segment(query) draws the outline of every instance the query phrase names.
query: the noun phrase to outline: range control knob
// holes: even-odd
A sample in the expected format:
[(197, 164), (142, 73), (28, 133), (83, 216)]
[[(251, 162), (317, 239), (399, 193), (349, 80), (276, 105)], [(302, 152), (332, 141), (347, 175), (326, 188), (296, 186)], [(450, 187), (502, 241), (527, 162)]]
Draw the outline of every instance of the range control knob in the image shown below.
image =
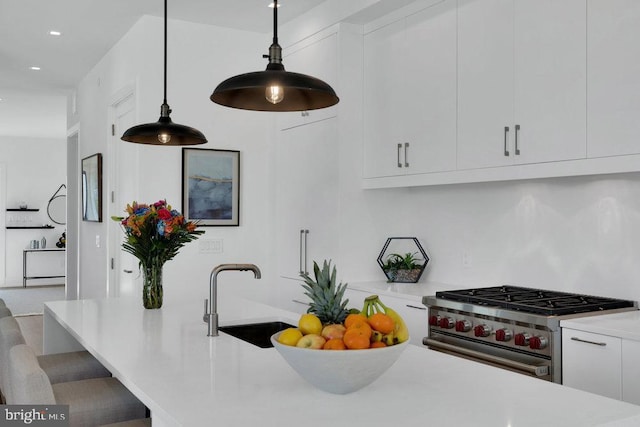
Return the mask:
[(504, 328), (496, 330), (495, 336), (496, 340), (496, 341), (505, 342), (510, 341), (512, 337), (512, 331), (508, 329)]
[(437, 315), (431, 315), (429, 318), (429, 325), (432, 326), (438, 326), (441, 318), (441, 316)]
[(530, 334), (526, 333), (519, 333), (515, 335), (514, 339), (515, 345), (520, 346), (528, 346), (531, 338)]
[(485, 337), (489, 336), (491, 332), (491, 328), (487, 325), (485, 324), (481, 324), (483, 325), (479, 325), (474, 328), (474, 335), (477, 337)]
[(540, 336), (534, 336), (530, 338), (529, 343), (529, 347), (532, 349), (536, 350), (540, 350), (546, 348), (548, 344), (548, 342), (547, 338)]
[(471, 322), (467, 320), (460, 320), (455, 323), (455, 330), (458, 332), (467, 332), (471, 330), (472, 326)]
[(444, 329), (450, 329), (454, 327), (454, 321), (452, 318), (448, 317), (445, 317), (440, 319), (439, 326)]

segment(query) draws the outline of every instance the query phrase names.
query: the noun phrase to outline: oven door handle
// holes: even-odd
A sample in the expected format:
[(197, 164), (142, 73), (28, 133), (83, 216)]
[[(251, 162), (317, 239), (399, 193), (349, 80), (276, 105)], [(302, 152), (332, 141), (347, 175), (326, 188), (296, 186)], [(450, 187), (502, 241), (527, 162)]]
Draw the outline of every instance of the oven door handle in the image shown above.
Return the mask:
[(438, 349), (471, 357), (485, 361), (497, 364), (521, 371), (537, 376), (544, 376), (549, 375), (548, 366), (544, 366), (530, 365), (525, 363), (519, 362), (472, 350), (445, 343), (429, 338), (423, 338), (423, 344)]

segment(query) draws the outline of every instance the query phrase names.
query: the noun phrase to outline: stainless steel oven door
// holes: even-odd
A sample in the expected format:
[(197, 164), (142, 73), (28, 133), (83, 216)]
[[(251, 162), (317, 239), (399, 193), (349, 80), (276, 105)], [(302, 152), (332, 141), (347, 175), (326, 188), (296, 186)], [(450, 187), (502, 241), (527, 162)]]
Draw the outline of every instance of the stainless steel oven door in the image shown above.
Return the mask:
[(423, 343), (431, 349), (489, 365), (505, 369), (552, 382), (552, 362), (550, 358), (540, 357), (522, 352), (517, 352), (507, 349), (492, 346), (481, 343), (458, 338), (440, 333), (431, 329), (428, 337), (423, 339)]

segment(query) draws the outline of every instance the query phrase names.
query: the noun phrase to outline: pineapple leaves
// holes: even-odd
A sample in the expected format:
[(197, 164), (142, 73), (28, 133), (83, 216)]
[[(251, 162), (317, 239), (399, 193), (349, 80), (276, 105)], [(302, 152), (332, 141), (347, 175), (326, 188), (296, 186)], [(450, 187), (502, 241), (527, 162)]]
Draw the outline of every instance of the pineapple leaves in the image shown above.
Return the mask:
[(348, 299), (342, 301), (347, 285), (341, 283), (336, 286), (337, 274), (337, 270), (335, 266), (331, 270), (331, 261), (324, 260), (322, 270), (315, 261), (314, 268), (315, 281), (306, 273), (301, 273), (301, 276), (304, 280), (303, 286), (305, 293), (311, 300), (308, 311), (318, 316), (323, 324), (336, 323), (342, 323), (348, 314), (346, 307), (348, 303)]

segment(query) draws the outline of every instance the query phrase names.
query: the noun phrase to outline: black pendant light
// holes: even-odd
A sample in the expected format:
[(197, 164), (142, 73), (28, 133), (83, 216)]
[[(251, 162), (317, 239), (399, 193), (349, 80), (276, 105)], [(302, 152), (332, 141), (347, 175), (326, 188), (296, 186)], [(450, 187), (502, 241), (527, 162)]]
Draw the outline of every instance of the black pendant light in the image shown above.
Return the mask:
[(332, 106), (338, 103), (339, 99), (332, 87), (323, 81), (314, 77), (303, 74), (285, 71), (282, 61), (282, 49), (278, 43), (277, 30), (277, 17), (278, 1), (274, 0), (273, 4), (274, 28), (273, 42), (269, 49), (269, 54), (263, 56), (270, 60), (265, 71), (248, 73), (235, 76), (224, 81), (217, 86), (210, 98), (215, 103), (229, 107), (247, 110), (282, 112), (313, 110)]
[(171, 110), (167, 102), (167, 0), (164, 0), (164, 97), (159, 120), (154, 123), (150, 123), (134, 126), (125, 131), (121, 138), (122, 140), (135, 143), (165, 146), (176, 146), (197, 145), (206, 143), (207, 141), (204, 135), (196, 129), (188, 126), (173, 123), (170, 117)]

